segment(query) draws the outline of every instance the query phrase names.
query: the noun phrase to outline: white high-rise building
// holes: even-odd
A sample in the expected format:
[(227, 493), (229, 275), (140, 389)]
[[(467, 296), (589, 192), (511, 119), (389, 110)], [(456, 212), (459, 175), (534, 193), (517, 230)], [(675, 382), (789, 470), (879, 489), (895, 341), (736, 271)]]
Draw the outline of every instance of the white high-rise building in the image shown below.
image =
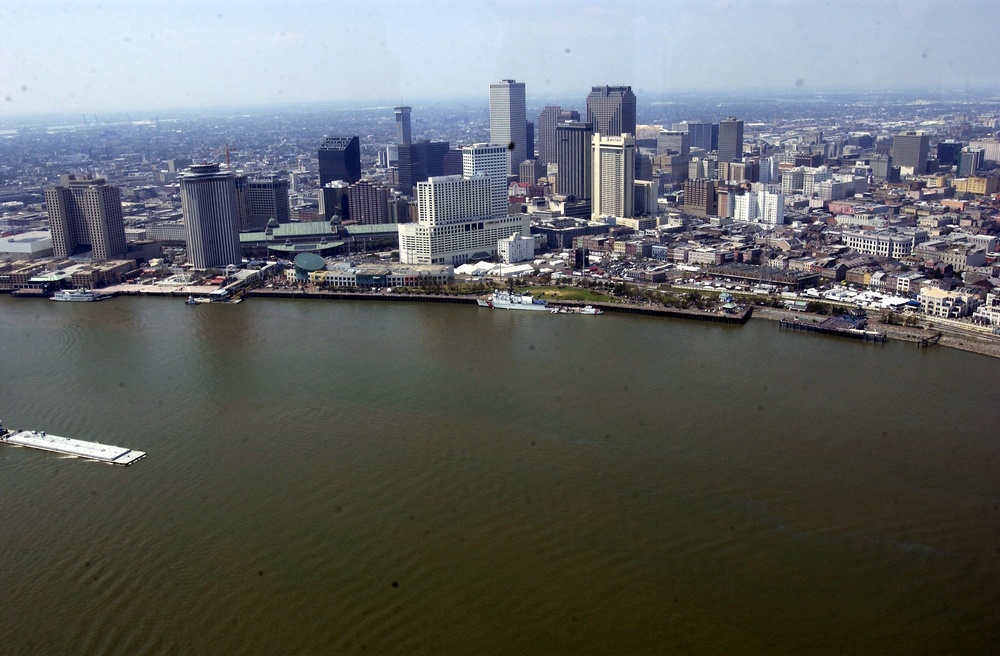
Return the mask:
[(494, 178), (478, 172), (473, 177), (451, 176), (430, 177), (426, 182), (417, 183), (418, 222), (399, 224), (400, 262), (410, 264), (444, 264), (457, 265), (471, 260), (490, 259), (498, 254), (498, 240), (507, 238), (516, 233), (530, 234), (530, 220), (527, 214), (507, 215), (506, 211), (498, 212), (495, 193)]
[(607, 136), (595, 133), (592, 138), (592, 172), (593, 178), (592, 191), (592, 219), (604, 217), (632, 218), (634, 214), (635, 150), (635, 141), (633, 136), (627, 133), (620, 136)]
[(181, 203), (185, 226), (188, 260), (197, 269), (224, 267), (230, 264), (240, 264), (242, 260), (240, 248), (239, 233), (240, 222), (235, 179), (230, 171), (220, 171), (219, 164), (201, 164), (192, 166), (179, 175)]
[(506, 214), (508, 209), (508, 191), (507, 180), (508, 152), (505, 146), (493, 144), (476, 144), (463, 147), (462, 151), (463, 159), (463, 175), (467, 178), (471, 178), (477, 175), (483, 175), (491, 179), (491, 196), (493, 200), (492, 216), (498, 217)]
[(527, 152), (527, 132), (525, 90), (525, 85), (512, 80), (502, 80), (490, 85), (490, 140), (492, 144), (503, 146), (508, 149), (508, 161), (506, 175), (518, 175), (520, 163), (531, 156)]
[(784, 220), (784, 196), (778, 186), (755, 183), (748, 192), (736, 196), (735, 200), (733, 217), (735, 221), (752, 222), (770, 225), (782, 225)]

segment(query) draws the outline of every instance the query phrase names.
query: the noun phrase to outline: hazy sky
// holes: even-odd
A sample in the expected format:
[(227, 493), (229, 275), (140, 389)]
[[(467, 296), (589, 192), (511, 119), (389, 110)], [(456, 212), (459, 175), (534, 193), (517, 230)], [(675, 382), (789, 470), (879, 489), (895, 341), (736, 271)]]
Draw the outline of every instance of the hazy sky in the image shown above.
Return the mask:
[(356, 102), (415, 103), (430, 99), (487, 98), (489, 82), (510, 77), (526, 83), (529, 102), (585, 94), (593, 84), (629, 84), (639, 93), (701, 90), (875, 88), (1000, 89), (1000, 40), (997, 26), (998, 0), (884, 0), (734, 0), (590, 1), (451, 0), (420, 2), (408, 0), (301, 1), (85, 0), (76, 1), (6, 0), (0, 4), (0, 114), (90, 112), (293, 102)]

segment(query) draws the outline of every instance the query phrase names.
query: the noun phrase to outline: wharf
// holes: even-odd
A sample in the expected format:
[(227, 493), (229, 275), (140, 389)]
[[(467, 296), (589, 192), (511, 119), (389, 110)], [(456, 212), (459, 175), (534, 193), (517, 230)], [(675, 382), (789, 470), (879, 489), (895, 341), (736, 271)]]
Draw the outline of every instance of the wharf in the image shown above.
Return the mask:
[(145, 457), (146, 453), (125, 448), (52, 435), (37, 431), (22, 431), (13, 430), (6, 432), (0, 431), (0, 441), (21, 446), (43, 450), (95, 460), (111, 464), (127, 466)]
[(868, 342), (880, 343), (884, 344), (887, 340), (886, 334), (873, 330), (868, 330), (853, 326), (851, 322), (843, 320), (837, 316), (818, 324), (813, 324), (804, 322), (781, 319), (779, 323), (779, 328), (796, 331), (813, 332), (823, 334), (862, 340)]

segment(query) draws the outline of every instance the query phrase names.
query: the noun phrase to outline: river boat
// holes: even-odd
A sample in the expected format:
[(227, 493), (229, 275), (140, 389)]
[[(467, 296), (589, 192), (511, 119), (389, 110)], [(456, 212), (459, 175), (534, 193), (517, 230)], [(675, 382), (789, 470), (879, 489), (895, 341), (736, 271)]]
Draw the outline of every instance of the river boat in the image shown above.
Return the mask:
[(185, 304), (190, 305), (197, 305), (198, 301), (193, 296), (189, 295), (185, 302)]
[(587, 305), (580, 309), (579, 313), (583, 315), (598, 315), (603, 314), (603, 310), (594, 307), (589, 305)]
[(104, 300), (111, 297), (110, 296), (98, 293), (88, 289), (77, 289), (75, 290), (60, 290), (53, 295), (50, 300), (68, 302), (90, 302)]
[(495, 309), (546, 311), (550, 309), (544, 300), (536, 299), (529, 293), (519, 293), (503, 290), (496, 290), (484, 300), (479, 298), (479, 305)]

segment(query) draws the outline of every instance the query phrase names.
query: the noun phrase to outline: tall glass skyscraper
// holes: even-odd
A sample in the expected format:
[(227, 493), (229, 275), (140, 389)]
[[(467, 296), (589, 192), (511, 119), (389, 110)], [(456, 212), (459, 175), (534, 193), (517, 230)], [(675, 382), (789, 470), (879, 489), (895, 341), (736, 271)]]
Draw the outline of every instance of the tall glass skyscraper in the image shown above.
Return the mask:
[(324, 140), (318, 152), (320, 182), (321, 186), (333, 181), (342, 180), (350, 184), (358, 181), (361, 177), (360, 150), (359, 136), (350, 137), (329, 137)]
[(636, 132), (636, 98), (630, 86), (594, 86), (586, 99), (587, 121), (593, 125), (594, 132), (610, 136), (619, 136), (626, 133), (634, 136)]
[(514, 80), (503, 80), (490, 85), (490, 143), (507, 146), (509, 152), (507, 175), (518, 175), (520, 163), (534, 155), (527, 152), (527, 135), (525, 93), (525, 85)]

